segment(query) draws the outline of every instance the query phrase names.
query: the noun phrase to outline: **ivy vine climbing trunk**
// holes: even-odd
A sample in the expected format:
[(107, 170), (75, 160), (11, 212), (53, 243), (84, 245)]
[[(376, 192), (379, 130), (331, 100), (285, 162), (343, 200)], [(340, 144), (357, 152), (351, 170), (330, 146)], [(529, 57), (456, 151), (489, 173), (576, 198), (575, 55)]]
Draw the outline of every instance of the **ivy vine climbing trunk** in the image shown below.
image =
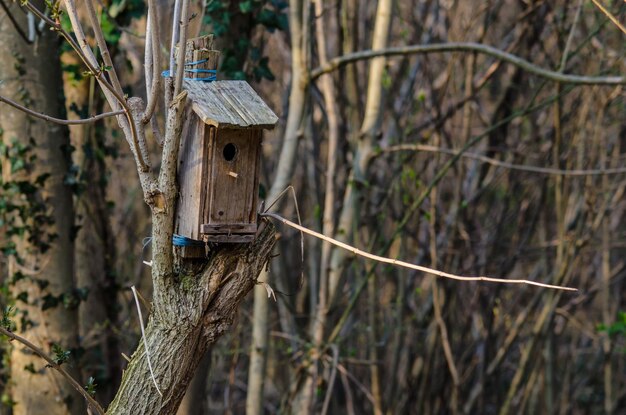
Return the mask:
[[(9, 259), (9, 280), (17, 314), (15, 318), (17, 333), (37, 344), (54, 356), (53, 344), (69, 350), (77, 346), (77, 326), (76, 311), (79, 301), (75, 292), (72, 230), (74, 219), (71, 189), (64, 182), (68, 172), (69, 142), (67, 129), (27, 117), (24, 113), (4, 106), (0, 112), (0, 128), (2, 132), (2, 199), (12, 208), (4, 212), (16, 249)], [(2, 94), (30, 108), (58, 117), (63, 113), (61, 72), (58, 54), (58, 36), (44, 29), (32, 44), (23, 38), (5, 15), (0, 15), (0, 74)], [(67, 382), (55, 372), (45, 368), (45, 362), (18, 344), (14, 344), (10, 356), (13, 414), (46, 415), (84, 413), (82, 400)], [(25, 14), (16, 3), (8, 3), (9, 11), (24, 32), (28, 33)]]

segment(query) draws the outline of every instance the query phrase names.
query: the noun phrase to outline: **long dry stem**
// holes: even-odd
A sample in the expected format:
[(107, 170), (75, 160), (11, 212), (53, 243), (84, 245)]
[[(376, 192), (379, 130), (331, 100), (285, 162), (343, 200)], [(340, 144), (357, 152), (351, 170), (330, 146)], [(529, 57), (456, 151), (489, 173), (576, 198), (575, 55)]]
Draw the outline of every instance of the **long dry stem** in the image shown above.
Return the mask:
[(509, 279), (480, 276), (473, 277), (467, 276), (462, 276), (441, 271), (418, 265), (413, 264), (398, 260), (380, 256), (366, 252), (352, 246), (299, 225), (284, 218), (277, 214), (268, 212), (260, 215), (273, 218), (293, 228), (354, 253), (356, 255), (377, 261), (428, 273), (444, 278), (462, 281), (481, 281), (508, 284), (524, 284), (553, 289), (571, 291), (578, 291), (578, 288), (547, 284), (524, 279)]

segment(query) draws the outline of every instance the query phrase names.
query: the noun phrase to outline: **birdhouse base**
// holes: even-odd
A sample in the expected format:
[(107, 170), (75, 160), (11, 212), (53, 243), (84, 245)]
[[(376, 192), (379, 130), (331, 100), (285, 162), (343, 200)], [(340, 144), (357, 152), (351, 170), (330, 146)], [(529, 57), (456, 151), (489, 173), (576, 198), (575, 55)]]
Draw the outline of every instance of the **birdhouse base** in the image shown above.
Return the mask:
[(201, 224), (200, 230), (204, 239), (210, 242), (223, 243), (248, 243), (254, 240), (257, 230), (257, 223), (241, 223), (239, 224)]
[(205, 235), (205, 239), (209, 242), (220, 243), (249, 243), (254, 241), (256, 234), (215, 234), (213, 235)]

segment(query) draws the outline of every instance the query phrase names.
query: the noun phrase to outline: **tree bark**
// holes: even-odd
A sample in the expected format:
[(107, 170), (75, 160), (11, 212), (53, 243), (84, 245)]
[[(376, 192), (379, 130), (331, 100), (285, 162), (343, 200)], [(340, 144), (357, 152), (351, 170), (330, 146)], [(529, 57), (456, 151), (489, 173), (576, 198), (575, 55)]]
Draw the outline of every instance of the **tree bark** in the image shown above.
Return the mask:
[(267, 225), (252, 244), (224, 244), (218, 248), (206, 265), (200, 265), (200, 271), (193, 271), (199, 265), (192, 262), (182, 264), (177, 276), (171, 275), (162, 283), (170, 300), (167, 313), (152, 314), (146, 332), (146, 337), (156, 382), (163, 396), (156, 392), (145, 354), (143, 342), (139, 345), (125, 371), (118, 394), (107, 410), (107, 414), (162, 414), (175, 414), (196, 368), (207, 350), (232, 324), (235, 319), (240, 302), (254, 286), (258, 275), (268, 261), (275, 242), (275, 231), (271, 223)]
[[(74, 247), (71, 235), (74, 218), (71, 189), (63, 183), (69, 168), (68, 164), (69, 136), (66, 128), (30, 118), (22, 112), (4, 106), (0, 112), (0, 125), (3, 143), (8, 146), (18, 145), (30, 147), (28, 154), (35, 159), (25, 158), (25, 169), (12, 171), (3, 159), (3, 180), (24, 180), (34, 184), (41, 175), (50, 174), (28, 202), (24, 195), (18, 195), (12, 203), (40, 204), (48, 224), (31, 216), (23, 219), (14, 217), (17, 225), (31, 226), (24, 237), (14, 237), (19, 258), (10, 258), (9, 276), (14, 277), (20, 273), (25, 276), (12, 284), (12, 297), (27, 294), (26, 301), (16, 300), (18, 313), (16, 333), (36, 343), (49, 352), (52, 344), (57, 344), (66, 350), (77, 346), (76, 302), (65, 306), (60, 298), (72, 299), (74, 285)], [(58, 37), (51, 31), (43, 30), (33, 45), (28, 44), (18, 33), (3, 13), (0, 17), (0, 78), (4, 80), (2, 88), (3, 94), (33, 109), (57, 117), (62, 116), (61, 72), (58, 51)], [(12, 414), (46, 415), (84, 413), (82, 399), (62, 377), (50, 369), (45, 368), (45, 362), (19, 345), (14, 345), (11, 354), (11, 367), (12, 399), (16, 402)], [(26, 16), (16, 3), (8, 3), (9, 10), (22, 28), (26, 28)], [(59, 304), (43, 310), (43, 298), (59, 299)], [(49, 248), (42, 247), (41, 242), (50, 243)]]

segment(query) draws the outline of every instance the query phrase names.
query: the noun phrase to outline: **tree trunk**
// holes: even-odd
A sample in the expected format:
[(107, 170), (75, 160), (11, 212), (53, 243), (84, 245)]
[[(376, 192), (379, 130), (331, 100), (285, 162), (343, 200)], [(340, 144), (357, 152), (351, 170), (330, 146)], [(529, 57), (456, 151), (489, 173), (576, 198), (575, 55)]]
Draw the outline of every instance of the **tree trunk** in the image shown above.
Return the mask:
[[(308, 82), (306, 75), (308, 64), (309, 31), (307, 27), (308, 23), (308, 10), (311, 3), (307, 0), (290, 0), (290, 33), (292, 45), (292, 73), (288, 115), (276, 174), (267, 198), (268, 203), (272, 203), (288, 186), (292, 177), (296, 159), (296, 152), (298, 145), (299, 132), (307, 98)], [(254, 307), (252, 335), (248, 381), (248, 393), (246, 405), (246, 414), (251, 415), (263, 414), (264, 385), (268, 338), (268, 302), (267, 293), (263, 287), (259, 286), (255, 288), (254, 299)], [(264, 273), (261, 280), (268, 282), (269, 273)]]
[[(108, 409), (106, 414), (162, 414), (175, 414), (196, 368), (207, 350), (232, 324), (236, 316), (239, 304), (246, 294), (251, 291), (261, 270), (268, 262), (275, 240), (275, 229), (269, 223), (252, 244), (221, 244), (206, 265), (191, 262), (182, 264), (176, 276), (165, 276), (161, 289), (167, 293), (160, 298), (168, 297), (167, 305), (163, 304), (162, 312), (152, 314), (146, 332), (146, 338), (155, 378), (151, 376), (142, 341), (124, 373), (118, 394)], [(162, 397), (155, 391), (154, 380), (161, 392)]]
[[(18, 254), (10, 259), (9, 276), (16, 280), (11, 289), (18, 310), (16, 333), (32, 341), (48, 351), (54, 343), (66, 350), (77, 346), (76, 300), (73, 277), (73, 243), (71, 234), (74, 220), (71, 189), (63, 183), (69, 168), (68, 163), (69, 139), (67, 129), (30, 118), (21, 112), (4, 106), (0, 112), (0, 127), (3, 131), (2, 140), (6, 146), (26, 148), (26, 152), (20, 156), (24, 166), (20, 169), (10, 168), (10, 160), (3, 160), (3, 181), (25, 181), (37, 186), (32, 193), (15, 194), (11, 202), (32, 210), (25, 215), (12, 216), (13, 225), (27, 227), (24, 235), (14, 238)], [(62, 114), (61, 88), (62, 84), (58, 52), (58, 37), (51, 31), (45, 29), (32, 45), (23, 40), (4, 13), (0, 18), (0, 78), (4, 80), (2, 90), (4, 95), (38, 111), (58, 117)], [(13, 345), (11, 356), (11, 376), (13, 407), (13, 414), (45, 415), (84, 413), (82, 400), (67, 382), (55, 372), (45, 367), (45, 362), (19, 345)], [(16, 3), (8, 3), (9, 10), (22, 28), (27, 28), (25, 14)]]
[[(115, 298), (118, 290), (112, 270), (115, 252), (108, 207), (106, 197), (106, 152), (102, 130), (96, 123), (70, 126), (70, 139), (75, 151), (73, 160), (77, 168), (76, 173), (80, 190), (76, 197), (75, 211), (77, 231), (75, 242), (75, 264), (76, 286), (87, 293), (87, 300), (80, 303), (78, 319), (79, 333), (84, 354), (81, 359), (81, 368), (84, 378), (94, 377), (98, 385), (97, 396), (100, 402), (105, 405), (111, 401), (117, 388), (121, 362), (121, 357), (116, 336), (112, 334), (109, 328), (117, 323), (117, 306), (111, 299)], [(77, 80), (72, 72), (67, 71), (63, 73), (66, 102), (66, 109), (69, 118), (85, 118), (92, 114), (101, 112), (102, 106), (94, 90), (96, 81), (89, 76)], [(74, 52), (68, 52), (60, 56), (64, 65), (83, 65)]]

